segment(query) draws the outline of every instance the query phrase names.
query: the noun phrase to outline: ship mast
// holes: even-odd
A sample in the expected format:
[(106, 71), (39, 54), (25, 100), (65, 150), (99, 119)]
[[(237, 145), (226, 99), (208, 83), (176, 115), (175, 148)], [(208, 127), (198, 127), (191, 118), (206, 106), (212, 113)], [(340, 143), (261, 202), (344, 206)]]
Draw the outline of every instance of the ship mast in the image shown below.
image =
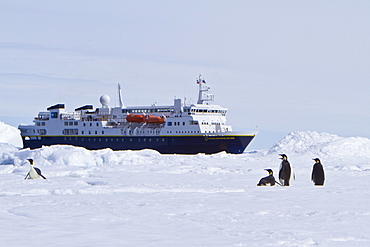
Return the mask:
[(119, 102), (120, 108), (125, 108), (125, 107), (122, 100), (121, 88), (121, 84), (119, 82), (118, 86), (118, 90)]
[(200, 74), (197, 80), (197, 84), (199, 85), (199, 92), (197, 104), (203, 104), (204, 101), (214, 101), (214, 95), (207, 92), (209, 92), (211, 88), (206, 85), (206, 81), (202, 78), (201, 74)]

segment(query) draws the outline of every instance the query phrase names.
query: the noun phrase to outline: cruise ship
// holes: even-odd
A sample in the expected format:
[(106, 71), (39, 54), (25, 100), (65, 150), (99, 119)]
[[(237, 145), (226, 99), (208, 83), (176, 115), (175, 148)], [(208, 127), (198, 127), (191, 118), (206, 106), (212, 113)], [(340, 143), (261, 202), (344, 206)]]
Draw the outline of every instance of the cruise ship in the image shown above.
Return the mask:
[(239, 154), (243, 152), (255, 136), (257, 132), (234, 132), (231, 126), (227, 124), (226, 117), (228, 109), (214, 104), (214, 95), (210, 93), (210, 87), (200, 75), (196, 82), (199, 88), (198, 103), (186, 105), (180, 98), (175, 98), (173, 105), (125, 106), (122, 99), (120, 83), (118, 87), (119, 107), (109, 107), (110, 98), (107, 94), (100, 97), (101, 107), (94, 109), (93, 105), (85, 105), (77, 108), (72, 112), (66, 112), (64, 104), (58, 104), (48, 107), (47, 111), (39, 112), (35, 118), (32, 125), (19, 125), (24, 148), (34, 149), (52, 145), (70, 145), (82, 147), (91, 150), (109, 148), (113, 150), (133, 150), (152, 149), (164, 154), (196, 154), (200, 153), (211, 154), (225, 151), (232, 154)]

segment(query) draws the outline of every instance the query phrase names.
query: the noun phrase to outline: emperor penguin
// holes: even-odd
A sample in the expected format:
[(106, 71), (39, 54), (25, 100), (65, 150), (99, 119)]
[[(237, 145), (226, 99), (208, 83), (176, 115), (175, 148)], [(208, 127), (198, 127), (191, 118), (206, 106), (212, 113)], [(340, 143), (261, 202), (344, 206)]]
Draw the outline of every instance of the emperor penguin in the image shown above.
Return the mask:
[(273, 171), (270, 169), (265, 169), (269, 174), (269, 176), (264, 177), (260, 179), (259, 184), (258, 182), (257, 186), (268, 186), (266, 185), (274, 186), (275, 184), (275, 179), (273, 175)]
[(318, 186), (322, 186), (324, 185), (325, 175), (324, 171), (323, 166), (321, 163), (320, 159), (316, 158), (312, 160), (316, 161), (313, 167), (311, 179), (314, 183), (314, 185)]
[(281, 158), (280, 158), (282, 161), (279, 170), (279, 180), (283, 187), (284, 186), (289, 186), (290, 184), (290, 180), (294, 179), (294, 175), (293, 170), (288, 160), (287, 155), (283, 154), (280, 154)]
[(26, 176), (25, 178), (26, 180), (28, 176), (29, 179), (34, 179), (41, 178), (46, 179), (42, 174), (40, 169), (36, 167), (33, 166), (33, 159), (26, 159), (29, 161), (30, 165), (30, 170)]

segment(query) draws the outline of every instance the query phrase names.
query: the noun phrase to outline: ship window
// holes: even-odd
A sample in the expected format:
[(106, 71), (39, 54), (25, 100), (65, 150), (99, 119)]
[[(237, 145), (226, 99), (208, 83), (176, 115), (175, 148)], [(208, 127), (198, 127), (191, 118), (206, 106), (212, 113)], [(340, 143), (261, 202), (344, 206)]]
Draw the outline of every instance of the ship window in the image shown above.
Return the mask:
[(95, 131), (95, 135), (96, 134), (99, 132)]
[(64, 129), (63, 132), (64, 135), (78, 135), (78, 129)]
[(58, 112), (51, 112), (51, 118), (58, 118)]
[(102, 134), (104, 134), (104, 131), (102, 131)]
[(40, 126), (40, 122), (36, 122), (36, 126)]
[(185, 122), (183, 122), (183, 127), (185, 124)]
[(168, 122), (167, 124), (168, 126), (172, 126), (172, 122)]
[(96, 123), (96, 126), (99, 126), (99, 123)]
[(68, 122), (64, 122), (64, 125), (67, 126), (68, 126)]
[(81, 131), (82, 136), (84, 133), (84, 131)]
[(86, 123), (83, 123), (83, 126), (86, 126)]
[(73, 124), (73, 122), (69, 122), (69, 125), (72, 126)]
[(41, 125), (44, 126), (45, 126), (45, 122), (42, 122)]
[(77, 126), (78, 124), (78, 122), (73, 122), (75, 123), (73, 124)]
[(92, 126), (92, 123), (90, 123), (90, 126)]

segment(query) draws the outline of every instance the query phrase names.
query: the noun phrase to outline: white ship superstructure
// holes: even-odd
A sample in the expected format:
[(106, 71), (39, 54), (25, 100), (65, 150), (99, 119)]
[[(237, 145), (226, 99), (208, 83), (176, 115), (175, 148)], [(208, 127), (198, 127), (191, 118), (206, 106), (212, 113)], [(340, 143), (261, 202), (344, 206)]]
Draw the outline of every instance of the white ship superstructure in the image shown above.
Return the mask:
[[(25, 147), (37, 148), (42, 145), (67, 144), (82, 146), (91, 149), (96, 149), (109, 147), (115, 150), (152, 148), (163, 153), (211, 153), (222, 151), (237, 153), (243, 152), (256, 133), (251, 133), (235, 136), (230, 125), (226, 121), (227, 108), (212, 104), (214, 98), (204, 80), (200, 76), (197, 81), (199, 85), (199, 94), (197, 104), (185, 105), (182, 100), (178, 98), (174, 99), (173, 105), (163, 106), (158, 106), (154, 104), (150, 106), (125, 106), (122, 101), (121, 86), (118, 86), (119, 94), (119, 107), (109, 107), (110, 99), (106, 94), (100, 97), (101, 107), (94, 110), (93, 105), (86, 105), (78, 108), (73, 112), (66, 112), (64, 104), (59, 104), (49, 107), (46, 112), (40, 112), (34, 120), (34, 125), (19, 125)], [(233, 140), (241, 138), (246, 135), (249, 143), (242, 142), (240, 147), (230, 147), (226, 144)], [(218, 140), (221, 144), (219, 149), (211, 145), (207, 149), (207, 145), (213, 141)], [(195, 146), (192, 148), (186, 145)], [(198, 140), (202, 140), (202, 145)]]

